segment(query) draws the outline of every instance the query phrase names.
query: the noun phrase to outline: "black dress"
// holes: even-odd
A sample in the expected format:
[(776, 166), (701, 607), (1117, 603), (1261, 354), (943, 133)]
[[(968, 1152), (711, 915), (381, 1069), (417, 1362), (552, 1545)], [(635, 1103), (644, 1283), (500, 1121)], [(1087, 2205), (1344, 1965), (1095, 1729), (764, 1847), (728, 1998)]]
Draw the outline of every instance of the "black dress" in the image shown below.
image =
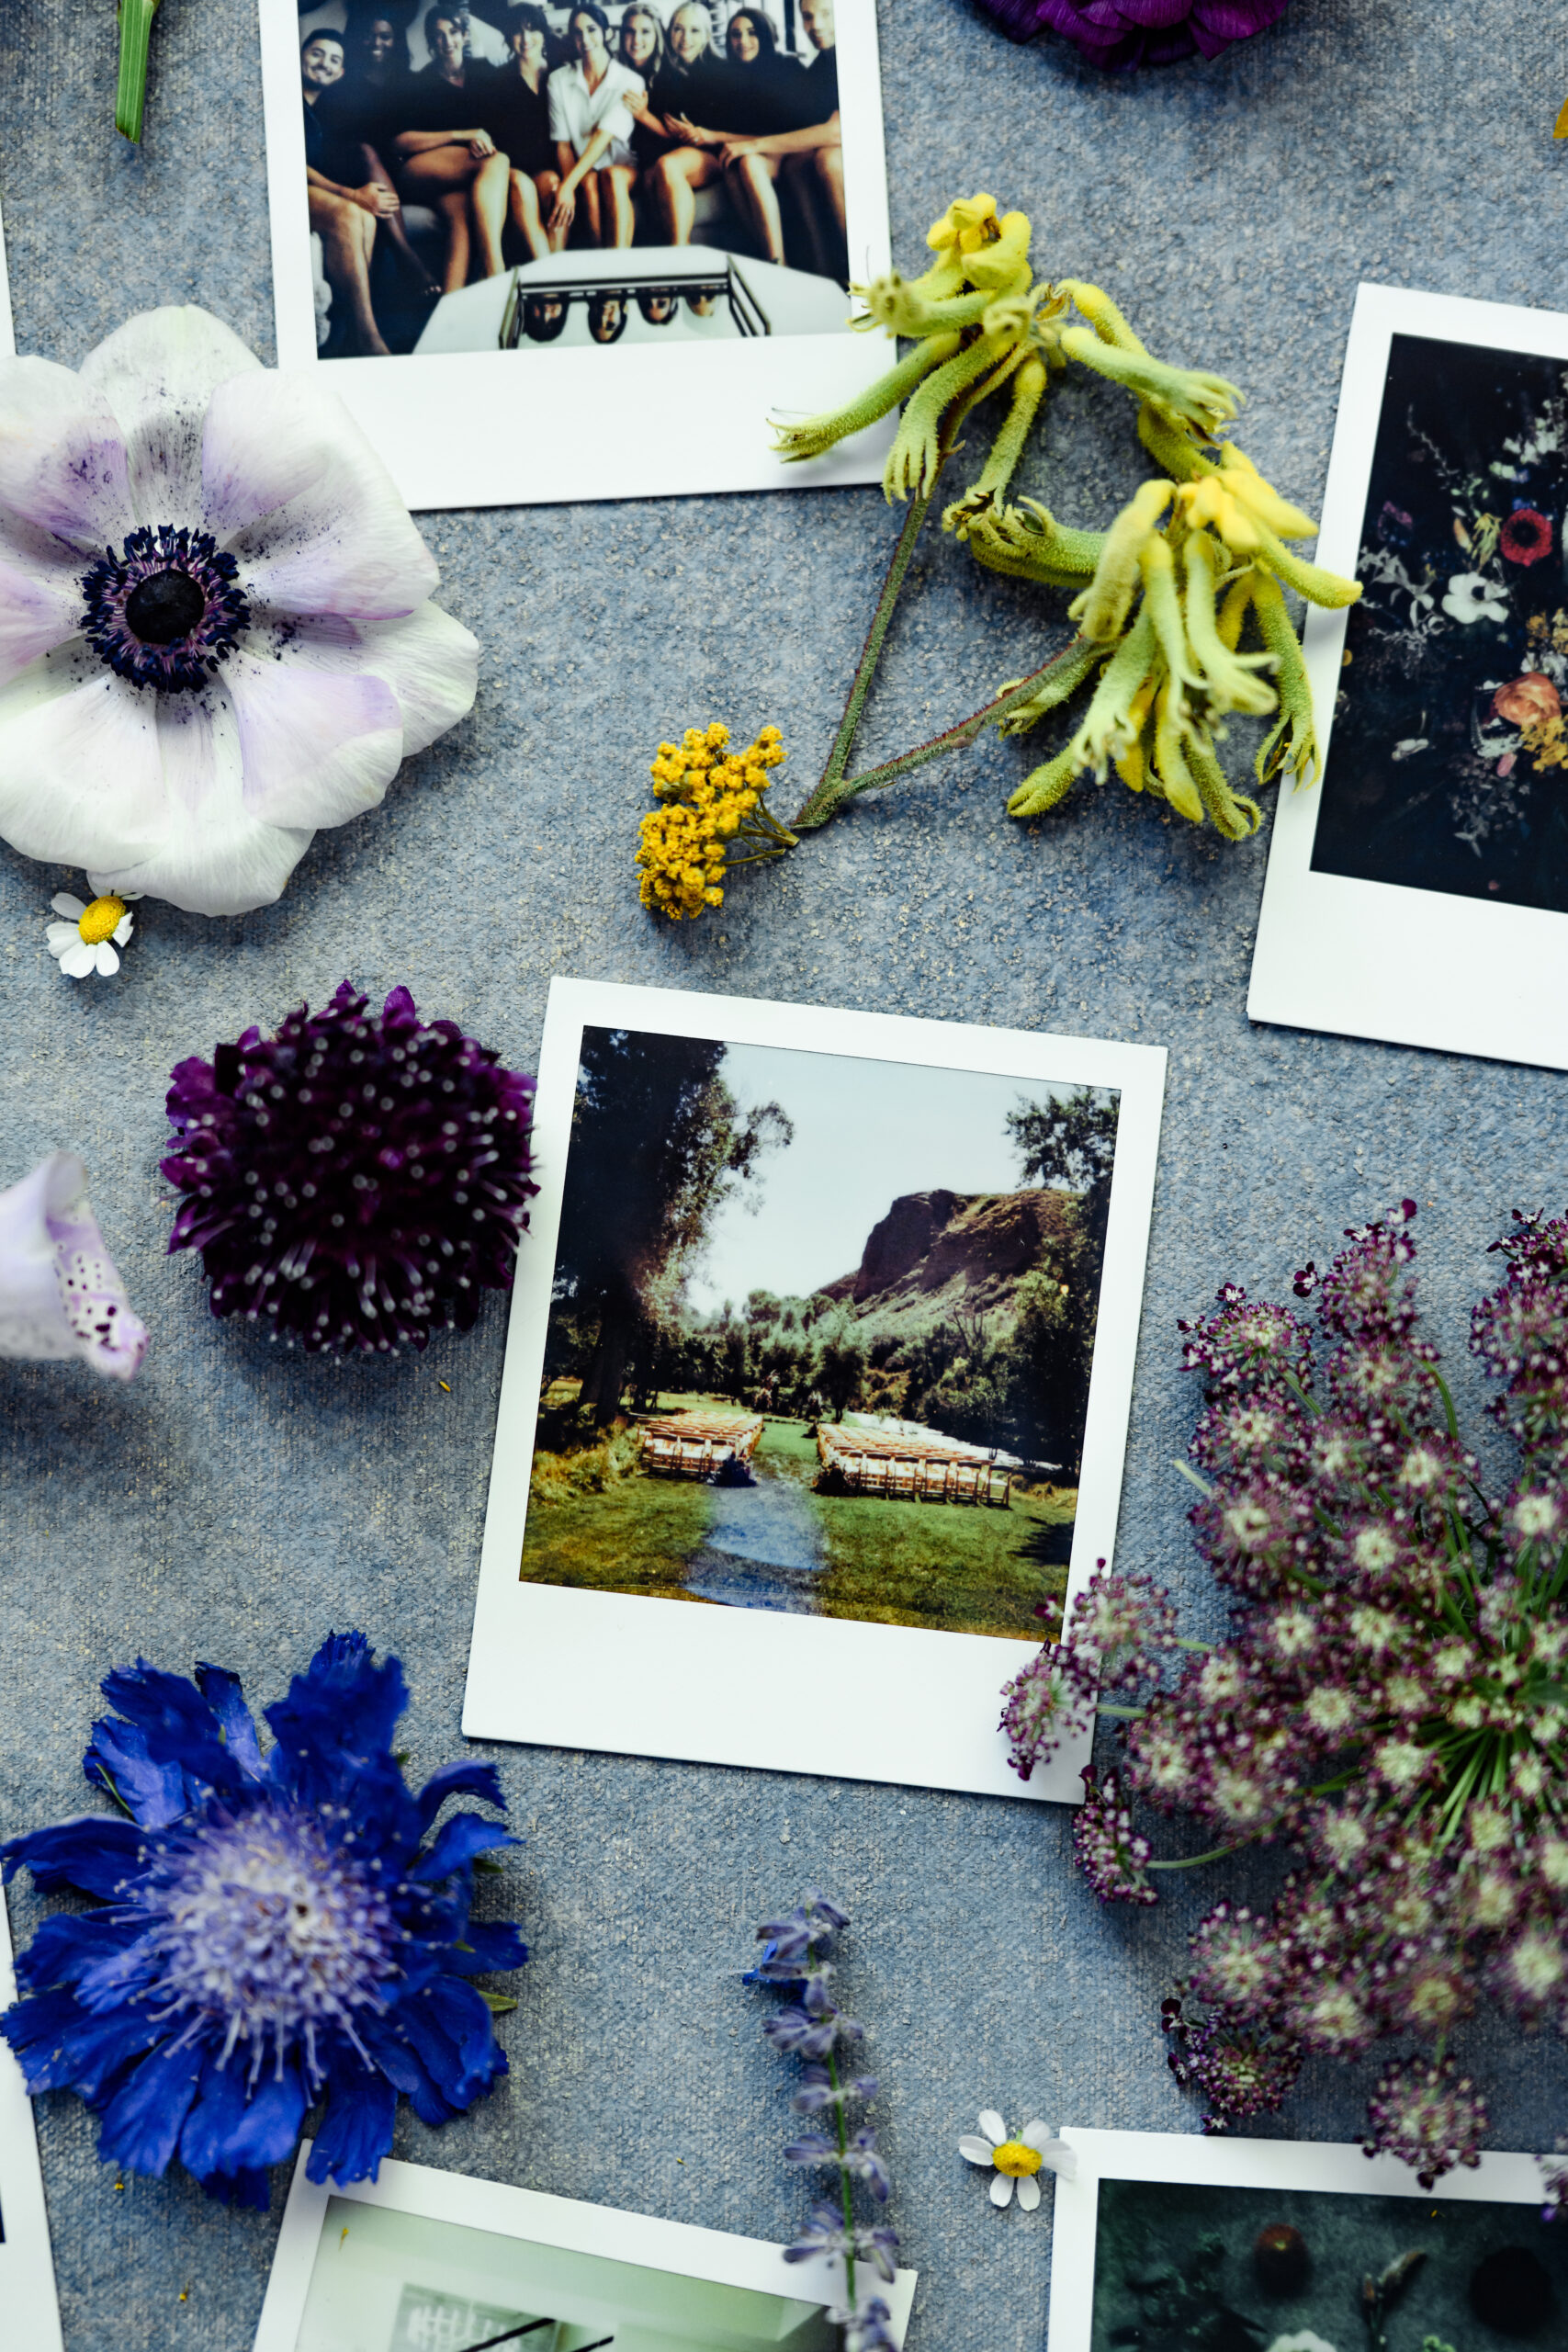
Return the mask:
[[(649, 85), (648, 108), (657, 119), (681, 115), (701, 128), (716, 129), (724, 127), (715, 117), (723, 105), (722, 93), (729, 67), (707, 51), (690, 69), (682, 69), (668, 59)], [(633, 146), (638, 164), (645, 166), (681, 143), (651, 131), (639, 122), (634, 125)]]
[(555, 168), (554, 148), (549, 136), (547, 74), (542, 74), (538, 91), (534, 92), (515, 68), (501, 67), (489, 76), (479, 91), (479, 124), (491, 134), (498, 149), (507, 155), (513, 167), (534, 177)]

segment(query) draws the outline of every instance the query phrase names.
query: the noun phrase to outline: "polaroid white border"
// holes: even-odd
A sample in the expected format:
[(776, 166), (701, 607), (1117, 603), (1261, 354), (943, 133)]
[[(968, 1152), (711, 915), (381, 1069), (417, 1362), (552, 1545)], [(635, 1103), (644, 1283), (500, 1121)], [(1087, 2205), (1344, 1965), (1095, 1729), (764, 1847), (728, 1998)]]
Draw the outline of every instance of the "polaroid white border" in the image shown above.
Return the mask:
[[(0, 2220), (5, 2231), (0, 2247), (0, 2308), (6, 2321), (6, 2340), (27, 2345), (28, 2352), (64, 2352), (31, 2101), (19, 2066), (8, 2045), (0, 2044)], [(0, 1894), (0, 2009), (9, 2005), (17, 1996), (5, 1899)]]
[[(897, 361), (897, 345), (881, 333), (784, 336), (679, 346), (559, 350), (523, 356), (507, 352), (319, 360), (315, 344), (296, 0), (259, 0), (278, 368), (323, 370), (320, 380), (342, 397), (389, 469), (405, 503), (414, 510), (672, 496), (721, 492), (836, 487), (880, 481), (896, 416), (817, 460), (785, 466), (774, 452), (768, 421), (834, 409), (857, 398)], [(842, 91), (846, 209), (852, 273), (866, 281), (890, 268), (890, 242), (874, 0), (840, 0), (837, 46)], [(536, 407), (523, 395), (531, 383), (540, 391)]]
[[(1552, 1068), (1568, 1068), (1568, 914), (1315, 872), (1312, 857), (1323, 787), (1280, 789), (1247, 1006), (1254, 1020)], [(1483, 349), (1568, 359), (1568, 315), (1362, 283), (1354, 306), (1316, 555), (1318, 563), (1351, 577), (1356, 573), (1392, 341), (1395, 334), (1428, 337)], [(1303, 640), (1326, 776), (1333, 772), (1332, 727), (1348, 616), (1314, 608), (1308, 612)]]
[[(306, 2140), (299, 2152), (253, 2352), (295, 2352), (330, 2197), (697, 2279), (803, 2301), (834, 2304), (841, 2293), (841, 2277), (819, 2256), (785, 2269), (781, 2247), (768, 2242), (584, 2202), (398, 2160), (383, 2160), (378, 2180), (319, 2186), (307, 2179), (306, 2167), (311, 2143)], [(877, 2286), (888, 2304), (892, 2333), (902, 2346), (917, 2282), (916, 2272), (899, 2267), (891, 2287)]]
[(1057, 2177), (1055, 2192), (1047, 2352), (1090, 2352), (1100, 2182), (1114, 2180), (1408, 2198), (1428, 2205), (1435, 2200), (1503, 2202), (1540, 2208), (1542, 2176), (1532, 2155), (1485, 2153), (1477, 2170), (1451, 2173), (1428, 2191), (1420, 2188), (1409, 2167), (1389, 2154), (1368, 2160), (1359, 2145), (1065, 2128), (1060, 2134), (1077, 2154), (1077, 2170), (1072, 2181)]
[(581, 1036), (586, 1023), (1120, 1090), (1119, 1126), (1068, 1589), (1070, 1600), (1100, 1559), (1113, 1557), (1159, 1137), (1166, 1062), (1164, 1048), (557, 977), (550, 989), (536, 1097), (536, 1144), (541, 1189), (518, 1262), (499, 1410), (463, 1721), (467, 1736), (1068, 1803), (1080, 1803), (1091, 1737), (1064, 1747), (1023, 1784), (1010, 1770), (998, 1724), (1001, 1685), (1037, 1652), (1032, 1642), (525, 1583), (519, 1575)]
[(0, 219), (0, 358), (14, 356), (16, 353), (14, 322), (3, 222)]

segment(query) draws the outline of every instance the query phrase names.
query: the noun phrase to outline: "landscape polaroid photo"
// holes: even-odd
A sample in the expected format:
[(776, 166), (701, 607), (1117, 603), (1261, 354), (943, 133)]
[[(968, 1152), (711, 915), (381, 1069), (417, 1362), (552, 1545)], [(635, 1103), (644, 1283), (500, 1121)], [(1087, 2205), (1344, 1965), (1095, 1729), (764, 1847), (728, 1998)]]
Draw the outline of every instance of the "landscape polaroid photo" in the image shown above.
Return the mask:
[(897, 358), (886, 336), (852, 331), (851, 289), (891, 266), (874, 0), (260, 0), (278, 366), (313, 371), (348, 403), (415, 510), (826, 485), (879, 481), (896, 417), (814, 462), (784, 466), (769, 426), (856, 400)]
[(549, 999), (535, 1114), (540, 1193), (520, 1256), (499, 1415), (464, 1723), (468, 1735), (1077, 1801), (1084, 1756), (1066, 1749), (1021, 1785), (998, 1728), (1000, 1685), (1059, 1630), (1065, 1596), (1113, 1551), (1163, 1093), (1164, 1049), (558, 978)]
[[(298, 2155), (254, 2352), (834, 2352), (840, 2339), (826, 2312), (842, 2295), (841, 2270), (818, 2256), (786, 2267), (782, 2246), (397, 2161), (383, 2160), (378, 2179), (341, 2188), (313, 2185), (306, 2176), (310, 2142)], [(883, 2294), (896, 2343), (903, 2345), (917, 2275), (900, 2268)]]
[(1365, 2347), (1438, 2352), (1516, 2342), (1559, 2346), (1568, 2339), (1568, 2231), (1541, 2220), (1541, 2171), (1534, 2156), (1485, 2154), (1478, 2170), (1451, 2172), (1426, 2191), (1406, 2165), (1385, 2154), (1369, 2162), (1359, 2146), (1065, 2129), (1078, 2159), (1075, 2177), (1055, 2181), (1048, 2352), (1118, 2352), (1129, 2346), (1225, 2347), (1227, 2352), (1365, 2352)]
[(1310, 609), (1303, 639), (1326, 765), (1316, 788), (1280, 791), (1247, 1005), (1254, 1019), (1555, 1068), (1568, 1067), (1568, 315), (1362, 285), (1355, 305), (1316, 560), (1359, 581), (1363, 595), (1347, 613)]
[[(31, 2101), (19, 2066), (8, 2045), (0, 2044), (0, 2309), (6, 2315), (6, 2341), (27, 2346), (28, 2352), (64, 2352)], [(5, 1896), (0, 1892), (0, 2010), (9, 2006), (17, 1996)]]

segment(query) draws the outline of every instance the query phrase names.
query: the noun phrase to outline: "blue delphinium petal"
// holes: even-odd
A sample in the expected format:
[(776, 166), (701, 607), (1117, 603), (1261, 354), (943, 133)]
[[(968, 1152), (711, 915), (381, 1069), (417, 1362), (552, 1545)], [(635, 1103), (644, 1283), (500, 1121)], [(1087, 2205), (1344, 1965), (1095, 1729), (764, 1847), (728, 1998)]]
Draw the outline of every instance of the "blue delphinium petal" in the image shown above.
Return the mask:
[(136, 1867), (143, 1848), (142, 1835), (134, 1824), (111, 1815), (79, 1815), (46, 1828), (7, 1839), (0, 1849), (6, 1883), (24, 1864), (40, 1889), (49, 1893), (73, 1888), (105, 1898), (113, 1897)]
[(499, 1824), (459, 1813), (429, 1836), (443, 1803), (461, 1794), (501, 1804), (494, 1768), (464, 1761), (437, 1773), (415, 1799), (389, 1745), (407, 1697), (397, 1660), (378, 1663), (361, 1634), (333, 1635), (266, 1717), (277, 1744), (264, 1758), (238, 1679), (219, 1667), (198, 1668), (198, 1686), (140, 1663), (103, 1686), (124, 1713), (96, 1727), (85, 1770), (136, 1805), (146, 1826), (94, 1815), (16, 1839), (1, 1849), (8, 1872), (26, 1863), (44, 1887), (76, 1886), (107, 1900), (100, 1911), (50, 1919), (17, 1964), (23, 1996), (0, 2021), (33, 2092), (73, 2086), (103, 2117), (102, 2153), (125, 2167), (161, 2175), (175, 2154), (214, 2195), (265, 2206), (268, 2167), (288, 2156), (310, 2103), (326, 2097), (313, 2177), (364, 2178), (389, 2151), (399, 2093), (433, 2126), (467, 2109), (506, 2068), (490, 2007), (467, 1979), (523, 1962), (527, 1950), (511, 1922), (470, 1923), (475, 1857), (514, 1841)]
[(446, 1965), (454, 1973), (464, 1976), (511, 1970), (525, 1963), (529, 1950), (512, 1922), (468, 1922), (462, 1933), (461, 1943), (468, 1949), (454, 1949), (446, 1957)]
[(196, 1668), (197, 1685), (212, 1708), (227, 1747), (248, 1773), (259, 1779), (264, 1769), (254, 1722), (244, 1702), (241, 1679), (227, 1669), (200, 1662)]
[(467, 1795), (505, 1810), (496, 1768), (491, 1763), (459, 1759), (438, 1770), (422, 1786), (415, 1800), (422, 1835), (433, 1826), (441, 1805), (449, 1796)]
[(378, 2177), (379, 2162), (391, 2151), (397, 2093), (391, 2082), (351, 2053), (337, 2056), (329, 2071), (326, 2112), (317, 2132), (307, 2165), (308, 2177), (320, 2184), (331, 2178), (346, 2181)]
[(175, 2154), (203, 2068), (203, 2053), (188, 2045), (169, 2044), (147, 2056), (105, 2108), (100, 2136), (100, 2154), (130, 2170), (162, 2176)]
[(490, 1849), (515, 1845), (518, 1841), (500, 1825), (491, 1824), (474, 1815), (458, 1815), (448, 1819), (438, 1831), (433, 1844), (406, 1874), (413, 1883), (438, 1883), (469, 1864), (475, 1856)]
[(84, 1773), (90, 1783), (106, 1789), (144, 1828), (159, 1828), (178, 1818), (188, 1808), (189, 1799), (184, 1770), (177, 1761), (153, 1762), (148, 1752), (148, 1734), (140, 1726), (113, 1718), (96, 1722), (84, 1761)]

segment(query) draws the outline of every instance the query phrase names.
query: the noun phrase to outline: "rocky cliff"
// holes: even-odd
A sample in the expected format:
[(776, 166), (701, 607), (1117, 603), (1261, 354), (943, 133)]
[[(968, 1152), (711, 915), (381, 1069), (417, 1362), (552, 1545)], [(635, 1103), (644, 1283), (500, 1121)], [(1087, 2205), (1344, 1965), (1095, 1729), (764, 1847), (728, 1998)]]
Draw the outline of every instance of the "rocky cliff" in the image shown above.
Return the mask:
[(1007, 1317), (1022, 1277), (1049, 1261), (1077, 1217), (1077, 1200), (1060, 1190), (1034, 1189), (1010, 1194), (962, 1195), (944, 1190), (899, 1196), (868, 1236), (859, 1268), (823, 1286), (817, 1295), (847, 1304), (859, 1320), (914, 1327), (958, 1314)]

